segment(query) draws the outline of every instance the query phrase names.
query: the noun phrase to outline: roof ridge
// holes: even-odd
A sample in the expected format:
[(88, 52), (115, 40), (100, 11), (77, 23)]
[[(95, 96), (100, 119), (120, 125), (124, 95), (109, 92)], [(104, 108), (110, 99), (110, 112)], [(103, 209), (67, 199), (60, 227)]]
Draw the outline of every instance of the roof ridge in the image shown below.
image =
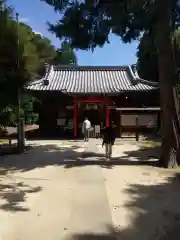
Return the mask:
[[(120, 93), (126, 91), (143, 91), (154, 89), (157, 87), (151, 86), (147, 82), (140, 84), (141, 80), (133, 73), (131, 68), (127, 66), (125, 67), (120, 66), (112, 67), (114, 66), (104, 67), (106, 66), (101, 67), (97, 67), (92, 66), (87, 68), (87, 66), (75, 66), (77, 67), (68, 66), (60, 67), (59, 71), (55, 69), (55, 66), (52, 65), (44, 78), (44, 85), (41, 80), (38, 84), (30, 85), (27, 88), (30, 90), (57, 91), (61, 91), (61, 92), (65, 89), (67, 93), (84, 94), (84, 93), (105, 94), (111, 93), (115, 94)], [(73, 71), (67, 71), (71, 69)], [(86, 71), (81, 71), (80, 69), (84, 70)]]
[(102, 70), (106, 71), (107, 69), (107, 71), (112, 70), (124, 70), (128, 68), (128, 65), (120, 66), (105, 66), (101, 65), (103, 66), (98, 65), (100, 66), (96, 66), (80, 65), (82, 66), (78, 65), (53, 65), (53, 68), (55, 71), (60, 70), (66, 69), (79, 70)]

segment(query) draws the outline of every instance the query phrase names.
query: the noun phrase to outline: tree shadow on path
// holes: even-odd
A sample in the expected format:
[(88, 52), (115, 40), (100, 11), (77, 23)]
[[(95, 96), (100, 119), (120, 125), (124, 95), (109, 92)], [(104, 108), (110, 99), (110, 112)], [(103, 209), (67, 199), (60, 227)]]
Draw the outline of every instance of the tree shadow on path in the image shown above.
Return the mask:
[[(107, 226), (107, 233), (97, 234), (92, 232), (90, 233), (79, 233), (73, 235), (68, 239), (73, 240), (130, 240), (174, 240), (179, 240), (180, 236), (180, 190), (180, 177), (178, 173), (172, 177), (167, 177), (166, 181), (156, 185), (151, 184), (147, 185), (139, 184), (131, 184), (124, 190), (126, 195), (130, 196), (128, 201), (122, 206), (116, 206), (117, 210), (123, 213), (122, 208), (126, 208), (128, 212), (128, 216), (126, 216), (129, 223), (126, 227), (121, 227), (117, 220), (116, 221), (117, 226)], [(119, 203), (121, 203), (121, 199), (119, 199)]]
[(25, 203), (27, 196), (27, 194), (36, 193), (40, 191), (41, 191), (41, 187), (32, 187), (22, 182), (16, 183), (18, 184), (10, 183), (6, 184), (0, 182), (0, 209), (7, 211), (16, 212), (22, 211), (23, 212), (29, 211), (29, 208), (26, 207), (21, 204)]
[[(88, 233), (83, 233), (83, 232), (72, 235), (70, 239), (75, 240), (102, 240), (100, 239), (109, 240), (113, 239), (124, 240), (172, 240), (179, 240), (180, 232), (180, 178), (178, 174), (171, 177), (167, 173), (167, 179), (161, 182), (154, 184), (149, 177), (148, 183), (134, 184), (127, 185), (123, 190), (124, 194), (128, 196), (127, 201), (121, 206), (121, 199), (119, 199), (119, 205), (116, 206), (116, 211), (119, 211), (119, 214), (123, 213), (123, 209), (126, 209), (128, 213), (127, 220), (130, 223), (125, 227), (120, 226), (121, 222), (116, 221), (116, 226), (107, 226), (107, 230), (106, 233), (97, 234), (92, 232)], [(5, 158), (1, 165), (4, 175), (8, 171), (26, 171), (49, 166), (62, 166), (66, 168), (76, 167), (89, 165), (112, 166), (121, 165), (136, 166), (142, 164), (147, 164), (151, 154), (147, 154), (148, 148), (143, 148), (134, 151), (126, 150), (126, 156), (116, 158), (112, 161), (108, 162), (104, 161), (103, 154), (90, 153), (86, 153), (83, 159), (83, 153), (79, 151), (80, 146), (61, 147), (50, 144), (52, 145), (37, 146), (25, 154), (13, 156), (13, 158)], [(33, 189), (19, 190), (20, 194), (16, 197), (12, 198), (7, 194), (6, 190), (9, 186), (0, 186), (1, 195), (7, 202), (7, 204), (1, 208), (8, 209), (18, 209), (19, 205), (18, 204), (24, 201), (25, 197), (24, 193), (40, 191), (38, 188)], [(138, 161), (130, 161), (131, 157), (135, 157)], [(89, 157), (95, 160), (86, 160)], [(122, 191), (122, 189), (117, 189), (117, 191)], [(11, 185), (10, 189), (13, 193)], [(23, 210), (28, 212), (28, 209)]]
[(112, 168), (117, 165), (143, 165), (141, 164), (155, 166), (157, 165), (160, 150), (157, 147), (153, 148), (141, 148), (137, 150), (129, 151), (124, 151), (125, 156), (121, 156), (115, 157), (108, 161), (106, 159), (103, 152), (101, 153), (82, 151), (82, 146), (73, 145), (69, 146), (58, 146), (54, 144), (35, 146), (30, 150), (23, 154), (11, 155), (0, 159), (0, 167), (2, 172), (3, 170), (5, 175), (7, 171), (27, 171), (32, 170), (37, 168), (41, 168), (49, 166), (64, 166), (64, 168), (81, 167), (88, 165), (98, 165), (102, 167)]

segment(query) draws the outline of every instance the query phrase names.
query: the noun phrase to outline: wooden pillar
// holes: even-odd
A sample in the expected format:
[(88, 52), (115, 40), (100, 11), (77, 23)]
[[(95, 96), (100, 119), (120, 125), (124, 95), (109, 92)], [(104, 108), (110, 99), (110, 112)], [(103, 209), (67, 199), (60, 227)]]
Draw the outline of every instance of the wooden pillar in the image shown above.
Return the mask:
[(119, 119), (119, 136), (121, 139), (122, 135), (122, 112), (121, 111), (117, 113), (119, 113), (119, 117), (118, 115)]
[(78, 136), (77, 135), (77, 103), (78, 102), (74, 101), (74, 137)]
[(107, 100), (106, 102), (106, 127), (110, 126), (109, 125), (109, 105)]
[(139, 141), (139, 119), (137, 115), (136, 117), (136, 131), (135, 135), (136, 137), (136, 141)]

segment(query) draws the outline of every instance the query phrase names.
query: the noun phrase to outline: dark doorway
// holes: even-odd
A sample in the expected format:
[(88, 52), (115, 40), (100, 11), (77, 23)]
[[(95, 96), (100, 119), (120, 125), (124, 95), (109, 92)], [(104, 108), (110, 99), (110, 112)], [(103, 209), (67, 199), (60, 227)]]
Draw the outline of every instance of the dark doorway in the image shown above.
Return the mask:
[(99, 125), (103, 119), (103, 117), (100, 111), (91, 109), (83, 111), (82, 116), (82, 120), (83, 122), (86, 117), (87, 117), (93, 126), (94, 125)]
[(77, 122), (78, 130), (78, 135), (81, 135), (82, 129), (82, 124), (86, 116), (91, 123), (92, 127), (96, 126), (94, 125), (100, 125), (101, 127), (105, 126), (105, 105), (102, 101), (102, 103), (79, 103), (78, 106)]

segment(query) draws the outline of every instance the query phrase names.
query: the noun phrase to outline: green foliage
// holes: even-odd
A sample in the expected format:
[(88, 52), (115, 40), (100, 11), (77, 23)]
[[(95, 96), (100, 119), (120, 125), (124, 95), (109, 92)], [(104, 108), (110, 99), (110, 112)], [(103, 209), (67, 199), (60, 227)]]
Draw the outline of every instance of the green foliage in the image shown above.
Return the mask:
[(145, 79), (152, 81), (158, 81), (158, 68), (157, 49), (155, 43), (155, 39), (152, 33), (148, 32), (145, 32), (142, 37), (139, 44), (137, 54), (137, 70), (140, 76)]
[(22, 57), (24, 59), (25, 63), (25, 68), (29, 74), (29, 80), (31, 80), (33, 78), (37, 77), (37, 72), (39, 65), (39, 56), (37, 50), (37, 48), (33, 41), (34, 37), (34, 33), (33, 33), (31, 28), (28, 26), (22, 23), (20, 23), (19, 26), (19, 36), (20, 48), (22, 52), (22, 56), (19, 57)]
[[(61, 19), (55, 24), (49, 24), (50, 29), (58, 38), (67, 40), (71, 43), (73, 47), (83, 49), (94, 48), (97, 46), (103, 46), (105, 42), (109, 42), (108, 37), (111, 32), (121, 37), (124, 42), (129, 42), (134, 39), (138, 39), (143, 31), (149, 30), (155, 27), (156, 21), (164, 1), (154, 0), (130, 0), (108, 1), (101, 0), (97, 1), (87, 0), (82, 1), (74, 0), (44, 0), (45, 2), (54, 7), (55, 11), (60, 12)], [(179, 13), (178, 1), (172, 0), (168, 2), (176, 11), (174, 11), (174, 17), (177, 21), (177, 11)]]
[(10, 125), (15, 125), (17, 118), (16, 109), (14, 105), (10, 105), (6, 106), (3, 110), (3, 112), (2, 110), (0, 115), (1, 121), (1, 125), (4, 125), (5, 122), (7, 125), (12, 124)]
[(56, 64), (60, 64), (67, 65), (72, 64), (76, 65), (77, 63), (77, 58), (75, 54), (70, 45), (66, 42), (62, 42), (61, 47), (60, 49), (57, 49), (56, 54), (53, 60), (53, 63)]
[[(23, 89), (24, 85), (30, 81), (41, 78), (45, 74), (44, 63), (66, 64), (76, 64), (77, 62), (76, 55), (68, 43), (63, 42), (60, 49), (56, 50), (49, 39), (33, 32), (30, 26), (23, 23), (17, 24), (14, 18), (14, 12), (7, 6), (3, 0), (0, 0), (0, 26), (1, 30), (0, 35), (0, 118), (1, 124), (7, 125), (16, 124), (17, 108), (17, 92), (18, 88)], [(22, 111), (25, 117), (25, 123), (34, 123), (38, 121), (38, 115), (34, 111), (34, 104), (37, 105), (39, 101), (31, 96), (26, 97), (23, 93), (22, 100), (23, 102)]]
[[(23, 102), (21, 110), (21, 116), (23, 116), (25, 120), (25, 124), (37, 124), (39, 119), (38, 111), (38, 107), (36, 110), (34, 106), (38, 106), (40, 105), (40, 101), (36, 98), (31, 96), (32, 95), (25, 95), (23, 98), (24, 101)], [(1, 111), (0, 116), (1, 121), (1, 125), (12, 126), (18, 125), (17, 124), (17, 106), (12, 104), (9, 104)]]
[(29, 96), (26, 96), (27, 99), (24, 102), (22, 107), (24, 115), (25, 123), (28, 124), (37, 124), (39, 119), (39, 117), (38, 112), (35, 112), (35, 108), (33, 107), (37, 104), (40, 104), (39, 100), (37, 98)]
[[(8, 105), (15, 103), (16, 100), (17, 90), (20, 86), (21, 89), (25, 83), (30, 80), (30, 73), (26, 67), (26, 60), (23, 54), (23, 42), (21, 41), (18, 49), (17, 39), (17, 35), (18, 31), (16, 22), (13, 19), (11, 10), (5, 6), (1, 8), (0, 19), (0, 26), (1, 30), (0, 37), (0, 90), (0, 109), (2, 109)], [(19, 64), (17, 63), (19, 58)]]
[[(157, 49), (155, 41), (155, 37), (153, 36), (152, 32), (145, 32), (142, 37), (139, 44), (137, 54), (137, 69), (139, 73), (140, 76), (145, 79), (152, 81), (158, 81), (158, 56)], [(177, 28), (173, 35), (173, 38), (175, 46), (174, 50), (175, 56), (176, 67), (176, 71), (178, 78), (180, 75), (180, 70), (179, 72), (180, 66), (180, 28)]]
[[(70, 42), (73, 47), (83, 49), (95, 48), (97, 46), (103, 46), (105, 42), (109, 42), (109, 34), (113, 33), (121, 37), (124, 42), (129, 42), (135, 39), (139, 39), (140, 41), (137, 54), (138, 59), (137, 66), (141, 77), (153, 81), (158, 81), (157, 45), (157, 41), (161, 35), (161, 29), (157, 30), (157, 20), (162, 9), (163, 0), (152, 0), (148, 1), (144, 0), (130, 0), (106, 1), (98, 0), (100, 1), (84, 0), (85, 1), (67, 0), (44, 0), (45, 2), (54, 7), (55, 11), (60, 13), (62, 17), (56, 24), (49, 24), (49, 29), (59, 38)], [(179, 24), (180, 8), (177, 0), (168, 1), (169, 6), (172, 10), (172, 19), (173, 27), (176, 28)], [(177, 31), (176, 35), (176, 39), (180, 39), (180, 35)], [(143, 38), (141, 36), (143, 32)], [(176, 51), (178, 55), (180, 54)]]
[[(19, 65), (22, 70), (22, 72), (18, 71), (17, 64), (18, 49), (17, 48), (17, 33), (15, 25), (13, 20), (11, 16), (12, 15), (10, 10), (2, 8), (1, 10), (0, 17), (0, 26), (1, 30), (0, 37), (0, 102), (2, 106), (6, 106), (8, 102), (12, 103), (16, 93), (18, 87), (22, 86), (22, 84), (28, 80), (28, 74), (25, 68), (25, 63), (24, 58), (20, 58)], [(20, 49), (19, 53), (20, 57), (22, 53)]]
[(38, 62), (36, 66), (37, 66), (36, 71), (36, 77), (44, 75), (44, 63), (46, 62), (50, 64), (56, 55), (56, 51), (53, 45), (52, 45), (50, 40), (45, 37), (44, 37), (39, 34), (37, 34), (33, 33), (32, 43), (36, 48), (36, 54), (38, 57)]

